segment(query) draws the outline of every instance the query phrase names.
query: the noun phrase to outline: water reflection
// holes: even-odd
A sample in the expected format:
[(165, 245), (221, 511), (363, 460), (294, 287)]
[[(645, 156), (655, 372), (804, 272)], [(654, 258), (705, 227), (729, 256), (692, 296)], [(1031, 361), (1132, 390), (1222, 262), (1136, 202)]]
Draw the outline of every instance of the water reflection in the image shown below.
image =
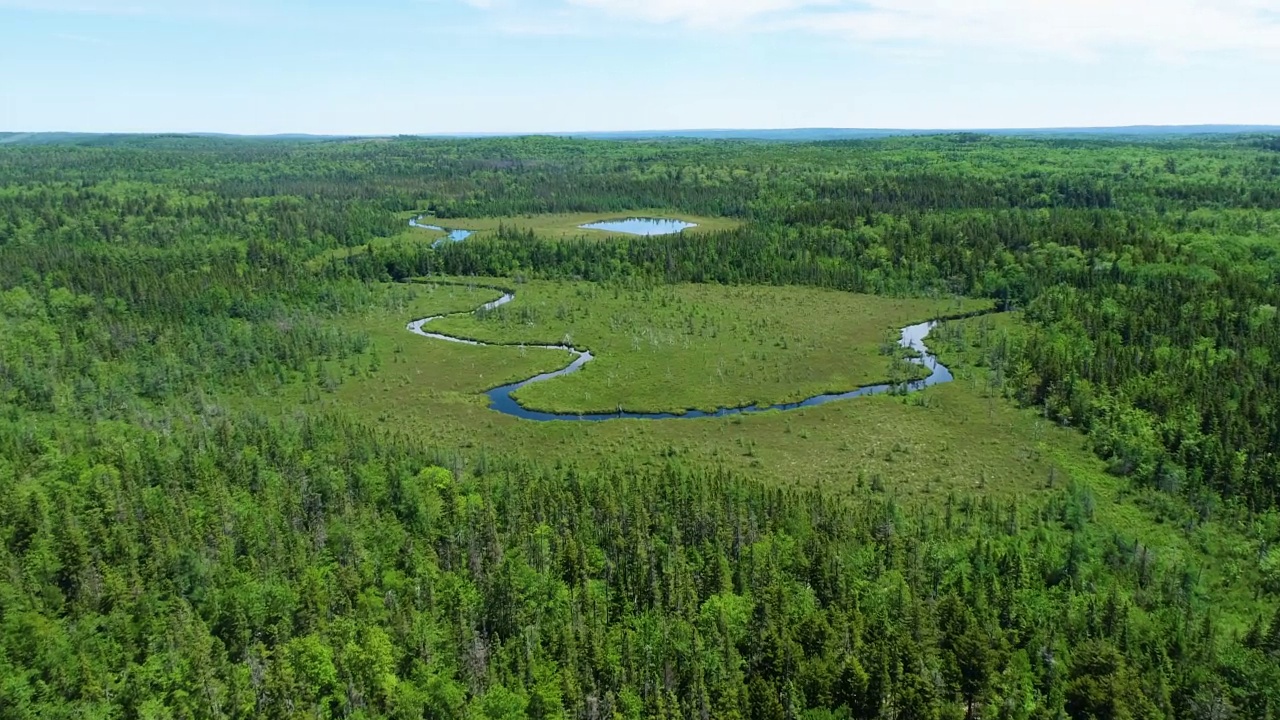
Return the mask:
[(618, 220), (609, 220), (578, 226), (582, 229), (598, 230), (623, 233), (642, 236), (653, 236), (675, 234), (697, 226), (696, 224), (674, 219), (654, 218), (641, 218), (637, 217)]

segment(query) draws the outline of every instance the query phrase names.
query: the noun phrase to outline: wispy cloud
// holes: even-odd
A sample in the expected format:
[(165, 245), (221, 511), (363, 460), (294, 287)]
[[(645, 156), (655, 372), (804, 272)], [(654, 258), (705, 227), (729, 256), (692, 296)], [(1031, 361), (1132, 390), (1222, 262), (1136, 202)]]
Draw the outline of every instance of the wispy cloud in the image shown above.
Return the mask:
[(682, 23), (705, 29), (718, 27), (723, 28), (740, 27), (746, 22), (768, 16), (816, 7), (837, 8), (845, 4), (842, 0), (568, 0), (572, 4), (660, 23)]
[(935, 0), (871, 0), (859, 8), (850, 8), (794, 20), (798, 26), (817, 32), (834, 34), (865, 42), (913, 42), (929, 45), (958, 45), (1002, 48), (1086, 58), (1117, 50), (1145, 52), (1166, 58), (1183, 58), (1207, 52), (1237, 52), (1272, 55), (1280, 53), (1280, 22), (1268, 12), (1280, 8), (1280, 2), (1259, 0), (1077, 0), (1050, 2), (1043, 0), (969, 0), (962, 4)]
[(635, 0), (562, 0), (569, 5), (589, 11), (654, 23), (685, 26), (703, 31), (748, 30), (755, 32), (798, 31), (843, 38), (868, 46), (914, 45), (927, 52), (950, 47), (979, 47), (1086, 59), (1117, 51), (1135, 51), (1167, 59), (1185, 59), (1199, 54), (1229, 52), (1280, 58), (1280, 0)]
[[(639, 26), (684, 27), (701, 32), (798, 32), (841, 39), (860, 46), (935, 54), (956, 48), (972, 48), (1088, 60), (1119, 52), (1135, 52), (1166, 60), (1186, 61), (1205, 54), (1224, 53), (1280, 60), (1280, 0), (389, 0), (390, 6), (459, 2), (489, 16), (495, 31), (524, 34), (627, 33)], [(79, 14), (229, 20), (268, 19), (295, 22), (334, 13), (335, 7), (313, 7), (297, 0), (0, 0), (0, 10)], [(359, 12), (389, 11), (386, 2)]]

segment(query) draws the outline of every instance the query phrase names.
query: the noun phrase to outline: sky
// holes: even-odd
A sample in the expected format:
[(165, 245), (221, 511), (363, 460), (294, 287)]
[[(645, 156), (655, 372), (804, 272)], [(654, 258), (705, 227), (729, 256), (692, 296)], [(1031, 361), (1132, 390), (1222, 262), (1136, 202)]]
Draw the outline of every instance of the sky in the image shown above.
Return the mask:
[(360, 134), (516, 133), (721, 128), (1010, 128), (1196, 124), (1280, 124), (1280, 0), (563, 0), (0, 0), (0, 131), (181, 132)]

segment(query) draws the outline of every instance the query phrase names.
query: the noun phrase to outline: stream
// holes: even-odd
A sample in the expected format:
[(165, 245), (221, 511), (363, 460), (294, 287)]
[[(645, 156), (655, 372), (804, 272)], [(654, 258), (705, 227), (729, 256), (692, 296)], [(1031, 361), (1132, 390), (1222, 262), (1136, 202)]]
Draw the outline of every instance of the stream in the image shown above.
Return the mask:
[(408, 323), (407, 330), (424, 338), (482, 347), (515, 347), (567, 351), (573, 356), (572, 362), (565, 368), (487, 391), (491, 409), (506, 415), (533, 421), (574, 421), (597, 422), (621, 419), (655, 420), (711, 418), (776, 411), (787, 411), (860, 397), (890, 393), (896, 390), (914, 393), (930, 386), (952, 382), (952, 373), (932, 355), (924, 341), (937, 322), (928, 322), (907, 326), (901, 332), (900, 346), (918, 353), (908, 361), (931, 371), (928, 377), (902, 384), (880, 384), (864, 386), (848, 392), (819, 395), (791, 403), (720, 408), (714, 411), (689, 410), (683, 413), (651, 413), (620, 411), (609, 413), (555, 413), (526, 409), (514, 397), (514, 393), (525, 386), (576, 373), (595, 358), (591, 352), (566, 345), (538, 345), (487, 343), (428, 331), (424, 327), (439, 319), (495, 309), (514, 301), (514, 294), (505, 291), (502, 297), (475, 310), (429, 317)]
[(432, 248), (437, 248), (447, 242), (461, 242), (475, 233), (473, 231), (458, 229), (448, 229), (440, 226), (421, 223), (425, 216), (419, 216), (409, 220), (409, 225), (414, 228), (447, 233), (447, 237), (441, 239), (432, 244)]

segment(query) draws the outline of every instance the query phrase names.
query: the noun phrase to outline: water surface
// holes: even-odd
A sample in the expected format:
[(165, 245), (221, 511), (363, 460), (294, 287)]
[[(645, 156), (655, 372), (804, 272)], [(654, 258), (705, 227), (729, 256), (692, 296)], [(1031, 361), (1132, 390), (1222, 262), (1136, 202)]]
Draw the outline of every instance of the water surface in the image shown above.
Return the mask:
[(432, 247), (438, 247), (447, 242), (461, 242), (474, 234), (474, 231), (459, 229), (448, 229), (440, 226), (420, 223), (424, 216), (420, 216), (409, 221), (410, 226), (415, 228), (427, 230), (443, 232), (447, 233), (447, 237), (441, 239), (434, 243)]
[(608, 220), (578, 226), (582, 229), (589, 229), (623, 233), (642, 236), (653, 236), (675, 234), (697, 226), (696, 224), (674, 219), (656, 218), (641, 218), (637, 217), (618, 220)]

